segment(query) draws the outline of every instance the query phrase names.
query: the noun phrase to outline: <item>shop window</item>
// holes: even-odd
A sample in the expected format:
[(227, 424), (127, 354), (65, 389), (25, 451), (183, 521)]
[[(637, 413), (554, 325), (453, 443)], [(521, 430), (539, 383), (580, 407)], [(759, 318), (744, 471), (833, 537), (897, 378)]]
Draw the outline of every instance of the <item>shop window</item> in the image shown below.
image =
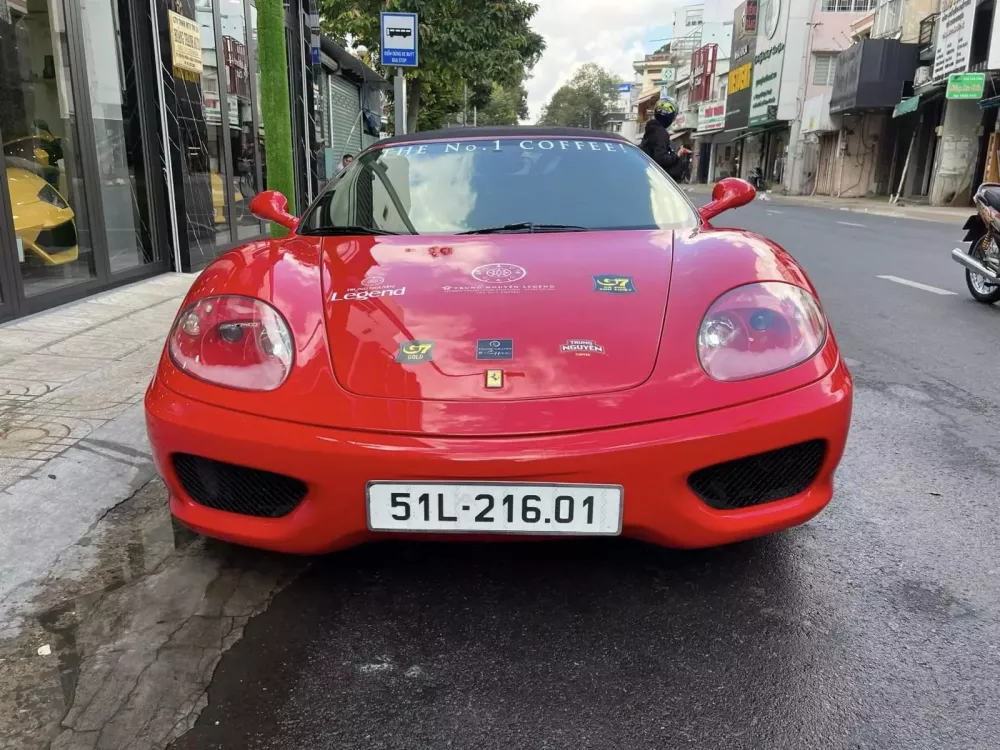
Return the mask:
[(71, 81), (78, 72), (70, 69), (64, 8), (60, 0), (36, 0), (32, 2), (5, 2), (10, 21), (0, 19), (0, 135), (2, 139), (6, 180), (25, 295), (30, 296), (96, 277), (95, 263), (79, 148), (78, 125)]
[(160, 258), (152, 240), (143, 156), (143, 140), (141, 131), (135, 62), (128, 15), (130, 11), (127, 0), (81, 0), (81, 11), (93, 125), (97, 154), (104, 222), (111, 273), (154, 262)]
[(178, 0), (177, 12), (199, 24), (203, 68), (200, 74), (177, 75), (180, 71), (175, 70), (174, 88), (183, 177), (184, 202), (186, 214), (183, 223), (187, 228), (192, 264), (196, 267), (215, 258), (219, 247), (231, 244), (232, 238), (226, 186), (228, 179), (224, 140), (227, 132), (223, 129), (221, 97), (224, 89), (219, 86), (219, 52), (216, 39), (213, 0)]
[(220, 4), (225, 87), (227, 95), (228, 123), (227, 129), (232, 157), (229, 174), (233, 198), (234, 218), (238, 239), (246, 239), (260, 235), (260, 222), (249, 212), (249, 203), (259, 190), (257, 183), (257, 161), (254, 129), (253, 102), (251, 94), (250, 56), (247, 41), (247, 28), (244, 0), (219, 0)]
[(854, 12), (865, 13), (875, 9), (880, 0), (822, 0), (821, 9), (822, 12)]

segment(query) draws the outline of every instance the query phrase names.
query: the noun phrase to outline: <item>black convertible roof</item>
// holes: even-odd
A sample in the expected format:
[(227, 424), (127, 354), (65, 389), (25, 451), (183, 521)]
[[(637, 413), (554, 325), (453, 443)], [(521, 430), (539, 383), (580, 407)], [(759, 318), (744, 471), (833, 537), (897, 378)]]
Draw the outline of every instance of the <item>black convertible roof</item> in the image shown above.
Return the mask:
[(535, 126), (494, 126), (490, 127), (464, 127), (424, 131), (392, 137), (377, 142), (376, 146), (434, 140), (456, 140), (464, 138), (507, 138), (511, 137), (534, 138), (601, 138), (631, 143), (628, 139), (616, 133), (583, 128)]

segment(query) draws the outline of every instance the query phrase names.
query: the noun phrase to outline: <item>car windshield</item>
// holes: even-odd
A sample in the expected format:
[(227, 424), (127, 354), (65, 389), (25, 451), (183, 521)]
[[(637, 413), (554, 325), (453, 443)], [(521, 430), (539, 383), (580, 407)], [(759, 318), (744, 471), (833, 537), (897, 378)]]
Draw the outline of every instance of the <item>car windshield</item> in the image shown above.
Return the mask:
[(697, 225), (696, 212), (679, 188), (634, 145), (615, 140), (520, 138), (427, 141), (372, 150), (362, 156), (330, 185), (303, 220), (300, 230), (303, 234), (397, 233), (402, 234), (456, 234), (460, 233), (656, 229), (669, 229)]

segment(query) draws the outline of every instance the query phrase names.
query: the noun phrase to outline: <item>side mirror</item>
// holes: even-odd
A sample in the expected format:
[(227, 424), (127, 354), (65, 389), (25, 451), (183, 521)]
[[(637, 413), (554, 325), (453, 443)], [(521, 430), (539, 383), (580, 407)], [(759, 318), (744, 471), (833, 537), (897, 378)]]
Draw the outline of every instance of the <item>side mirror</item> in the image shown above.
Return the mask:
[(288, 212), (288, 200), (280, 191), (268, 190), (258, 194), (251, 200), (249, 208), (253, 215), (263, 220), (274, 222), (294, 232), (298, 225), (299, 219)]
[(712, 201), (698, 210), (702, 219), (706, 224), (709, 220), (727, 210), (745, 205), (754, 200), (756, 193), (755, 188), (748, 182), (738, 178), (730, 177), (722, 180), (715, 185), (712, 195)]

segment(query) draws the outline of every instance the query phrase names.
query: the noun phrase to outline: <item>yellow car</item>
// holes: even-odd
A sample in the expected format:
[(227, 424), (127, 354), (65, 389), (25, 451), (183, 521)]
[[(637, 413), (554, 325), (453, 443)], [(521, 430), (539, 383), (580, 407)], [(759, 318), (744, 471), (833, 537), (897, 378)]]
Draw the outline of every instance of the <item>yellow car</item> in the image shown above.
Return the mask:
[(61, 194), (50, 184), (26, 169), (8, 166), (6, 172), (16, 236), (22, 240), (26, 260), (28, 253), (45, 265), (59, 265), (76, 261), (79, 254), (75, 214)]
[[(212, 171), (210, 175), (212, 193), (213, 209), (213, 216), (216, 224), (222, 224), (228, 221), (224, 207), (226, 199), (224, 186), (222, 178), (219, 173)], [(234, 190), (234, 202), (242, 204), (243, 196), (239, 190)], [(239, 207), (240, 214), (242, 214), (241, 206)]]

